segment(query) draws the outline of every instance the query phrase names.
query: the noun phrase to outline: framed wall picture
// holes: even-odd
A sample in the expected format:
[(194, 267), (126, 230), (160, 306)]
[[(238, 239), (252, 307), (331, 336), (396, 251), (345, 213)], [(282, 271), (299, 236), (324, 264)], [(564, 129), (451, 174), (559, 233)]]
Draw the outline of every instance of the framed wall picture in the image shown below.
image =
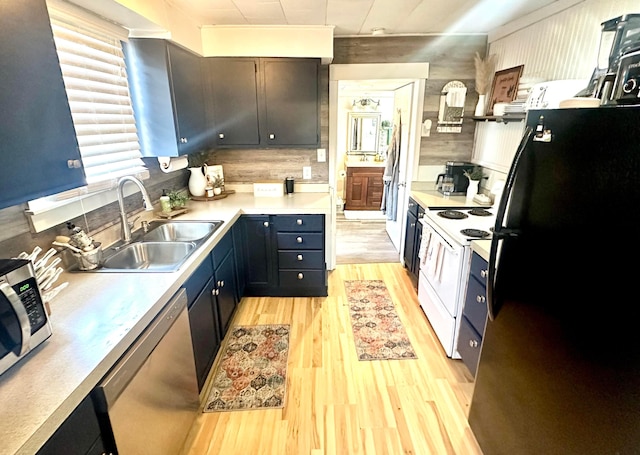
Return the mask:
[(492, 86), (491, 96), (489, 100), (489, 107), (487, 111), (487, 115), (493, 115), (493, 108), (496, 103), (509, 103), (516, 99), (519, 80), (523, 71), (524, 65), (497, 71), (495, 73)]

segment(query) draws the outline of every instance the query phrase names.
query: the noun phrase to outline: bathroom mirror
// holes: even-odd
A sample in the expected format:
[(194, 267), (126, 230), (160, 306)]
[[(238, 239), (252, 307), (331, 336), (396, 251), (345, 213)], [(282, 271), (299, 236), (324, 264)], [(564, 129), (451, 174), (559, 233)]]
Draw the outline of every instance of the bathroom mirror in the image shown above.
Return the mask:
[(348, 113), (348, 141), (347, 154), (376, 154), (378, 151), (380, 127), (380, 113)]
[(461, 81), (451, 81), (443, 87), (441, 94), (439, 111), (437, 131), (447, 133), (460, 133), (463, 120), (464, 110), (467, 88)]

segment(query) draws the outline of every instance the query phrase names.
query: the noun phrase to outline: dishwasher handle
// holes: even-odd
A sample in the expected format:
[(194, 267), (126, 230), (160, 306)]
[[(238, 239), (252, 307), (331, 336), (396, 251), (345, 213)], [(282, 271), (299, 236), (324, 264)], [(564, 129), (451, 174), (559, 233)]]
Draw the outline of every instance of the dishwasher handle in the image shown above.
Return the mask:
[(94, 401), (98, 411), (106, 413), (114, 404), (149, 356), (164, 336), (171, 328), (182, 311), (186, 311), (187, 303), (187, 296), (185, 288), (181, 288), (139, 337), (98, 385), (94, 394)]

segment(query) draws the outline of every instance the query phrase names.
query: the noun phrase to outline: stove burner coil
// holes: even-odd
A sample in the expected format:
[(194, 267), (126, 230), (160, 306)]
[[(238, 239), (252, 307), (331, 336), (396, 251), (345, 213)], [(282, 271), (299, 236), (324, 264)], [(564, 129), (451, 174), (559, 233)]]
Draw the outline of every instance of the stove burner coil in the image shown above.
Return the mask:
[(446, 210), (436, 213), (440, 216), (447, 219), (463, 219), (468, 217), (469, 216), (460, 211), (454, 210)]
[(487, 210), (480, 208), (474, 208), (468, 212), (469, 214), (477, 216), (490, 216), (493, 214)]
[(464, 229), (459, 232), (468, 237), (477, 238), (483, 238), (487, 237), (491, 235), (490, 232), (484, 231), (485, 230), (473, 229)]

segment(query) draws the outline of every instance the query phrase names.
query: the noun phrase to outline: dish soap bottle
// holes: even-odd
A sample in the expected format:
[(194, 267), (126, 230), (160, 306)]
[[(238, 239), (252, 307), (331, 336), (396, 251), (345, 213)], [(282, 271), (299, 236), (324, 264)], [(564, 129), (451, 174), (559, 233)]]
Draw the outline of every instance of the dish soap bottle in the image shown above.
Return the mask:
[(171, 212), (171, 205), (169, 196), (166, 194), (166, 190), (164, 188), (162, 194), (160, 198), (161, 211), (164, 213), (168, 213)]

